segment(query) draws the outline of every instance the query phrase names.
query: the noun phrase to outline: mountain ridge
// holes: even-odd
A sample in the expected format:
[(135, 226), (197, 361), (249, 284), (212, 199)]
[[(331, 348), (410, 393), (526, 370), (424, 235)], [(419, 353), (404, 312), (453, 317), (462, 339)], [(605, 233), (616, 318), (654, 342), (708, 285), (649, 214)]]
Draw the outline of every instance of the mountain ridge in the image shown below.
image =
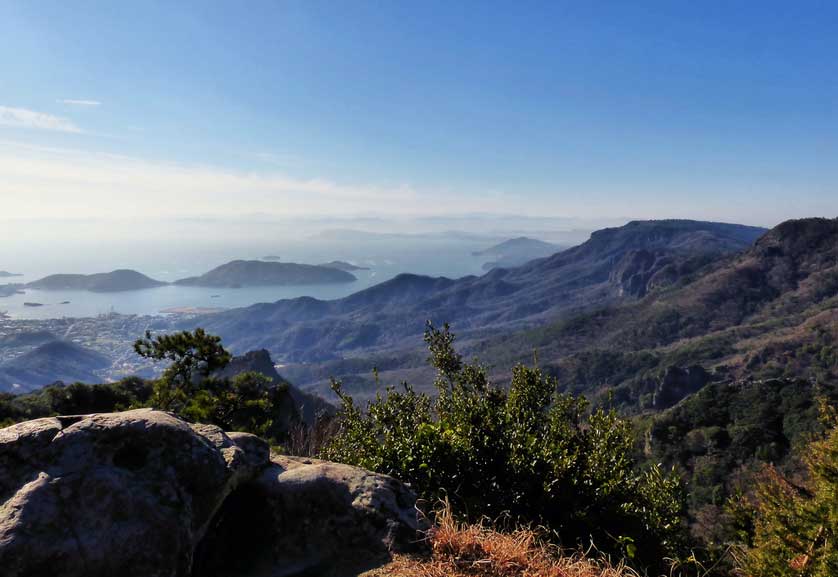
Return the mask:
[[(451, 279), (406, 274), (338, 300), (324, 301), (308, 298), (282, 300), (229, 311), (197, 319), (196, 323), (221, 336), (236, 350), (265, 348), (282, 361), (322, 361), (416, 342), (427, 319), (454, 324), (460, 332), (542, 324), (546, 318), (645, 294), (649, 280), (666, 268), (675, 279), (699, 268), (720, 254), (740, 251), (765, 230), (739, 225), (693, 221), (651, 221), (594, 233), (586, 243), (512, 269), (495, 269), (483, 275)], [(616, 277), (615, 272), (632, 250), (645, 250), (653, 257)], [(656, 291), (666, 284), (664, 279), (656, 278)], [(641, 286), (642, 290), (625, 290), (632, 286)]]

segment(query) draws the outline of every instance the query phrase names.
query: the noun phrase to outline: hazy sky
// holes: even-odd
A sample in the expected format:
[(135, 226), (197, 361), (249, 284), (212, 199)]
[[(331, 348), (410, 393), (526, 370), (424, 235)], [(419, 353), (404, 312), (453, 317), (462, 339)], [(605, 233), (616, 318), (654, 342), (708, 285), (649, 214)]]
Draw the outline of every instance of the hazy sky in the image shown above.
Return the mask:
[(793, 216), (838, 216), (838, 4), (831, 2), (623, 2), (363, 1), (113, 2), (0, 0), (0, 216), (10, 218), (211, 216), (244, 214), (323, 215), (485, 213), (592, 217), (692, 217), (770, 225)]

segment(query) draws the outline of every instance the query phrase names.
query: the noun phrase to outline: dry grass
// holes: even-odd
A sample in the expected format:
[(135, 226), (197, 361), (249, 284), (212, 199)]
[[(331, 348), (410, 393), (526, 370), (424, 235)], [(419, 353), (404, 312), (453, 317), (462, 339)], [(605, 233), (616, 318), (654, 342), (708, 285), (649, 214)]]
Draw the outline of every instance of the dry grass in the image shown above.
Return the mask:
[(285, 448), (285, 453), (296, 456), (307, 457), (317, 457), (338, 431), (339, 421), (331, 417), (318, 415), (313, 424), (296, 423), (289, 429), (289, 439)]
[(622, 566), (613, 566), (587, 558), (580, 554), (569, 556), (560, 554), (557, 549), (545, 545), (539, 532), (528, 528), (521, 528), (509, 533), (503, 533), (492, 530), (483, 525), (467, 525), (458, 523), (447, 508), (437, 515), (436, 526), (427, 534), (433, 553), (425, 558), (398, 557), (390, 564), (366, 575), (370, 577), (637, 577), (636, 573)]

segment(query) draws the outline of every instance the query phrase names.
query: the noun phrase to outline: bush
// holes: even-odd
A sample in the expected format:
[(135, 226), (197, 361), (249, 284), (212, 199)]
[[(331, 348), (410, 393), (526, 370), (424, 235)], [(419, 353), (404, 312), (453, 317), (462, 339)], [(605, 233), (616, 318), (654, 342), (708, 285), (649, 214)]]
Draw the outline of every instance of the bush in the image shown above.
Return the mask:
[(838, 574), (838, 428), (834, 428), (824, 439), (813, 442), (808, 448), (805, 460), (808, 476), (807, 481), (801, 485), (782, 477), (775, 469), (767, 467), (756, 492), (754, 545), (747, 552), (741, 565), (747, 574), (757, 577), (830, 577)]
[(214, 424), (226, 430), (244, 431), (265, 437), (276, 443), (286, 441), (292, 424), (300, 420), (287, 389), (287, 384), (274, 385), (270, 379), (259, 373), (247, 372), (239, 374), (230, 379), (217, 379), (214, 374), (228, 365), (233, 356), (222, 346), (220, 337), (208, 334), (200, 327), (193, 332), (186, 331), (153, 337), (150, 332), (134, 343), (135, 351), (143, 357), (158, 360), (169, 359), (171, 363), (153, 384), (153, 393), (149, 401), (154, 408), (173, 412), (190, 421)]
[(453, 347), (454, 338), (447, 325), (440, 331), (429, 324), (425, 335), (438, 376), (436, 383), (438, 397), (434, 400), (404, 384), (401, 391), (390, 387), (362, 412), (335, 381), (332, 386), (342, 400), (338, 433), (322, 454), (325, 458), (349, 463), (392, 475), (413, 485), (421, 497), (433, 502), (446, 497), (459, 516), (471, 520), (508, 514), (516, 521), (543, 523), (556, 533), (564, 546), (595, 544), (600, 549), (627, 557), (635, 566), (658, 567), (665, 556), (675, 557), (682, 546), (684, 498), (679, 479), (655, 466), (639, 473), (632, 458), (633, 436), (629, 423), (618, 418), (613, 410), (600, 409), (589, 413), (585, 399), (555, 393), (557, 383), (537, 369), (516, 365), (508, 392), (491, 385), (481, 365), (465, 363)]

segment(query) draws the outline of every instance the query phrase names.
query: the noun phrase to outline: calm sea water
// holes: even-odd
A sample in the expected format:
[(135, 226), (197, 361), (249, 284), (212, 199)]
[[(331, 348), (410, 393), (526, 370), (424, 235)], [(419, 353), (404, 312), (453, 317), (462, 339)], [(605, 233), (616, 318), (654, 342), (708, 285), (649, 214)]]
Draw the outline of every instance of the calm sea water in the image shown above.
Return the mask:
[[(459, 239), (424, 237), (417, 239), (389, 238), (366, 239), (311, 239), (277, 244), (263, 242), (213, 243), (167, 241), (124, 244), (72, 242), (37, 246), (30, 244), (0, 255), (0, 269), (20, 273), (25, 276), (0, 280), (4, 282), (25, 283), (53, 273), (83, 273), (106, 272), (119, 268), (132, 268), (159, 280), (168, 281), (200, 274), (233, 259), (257, 259), (267, 255), (279, 255), (282, 261), (316, 264), (338, 259), (369, 267), (370, 271), (356, 271), (357, 282), (335, 285), (225, 289), (171, 286), (117, 293), (95, 293), (80, 291), (42, 291), (25, 289), (25, 293), (0, 299), (0, 310), (17, 319), (84, 317), (113, 312), (128, 314), (161, 314), (166, 309), (184, 307), (232, 308), (302, 296), (329, 299), (339, 298), (389, 279), (403, 272), (455, 278), (471, 274), (481, 274), (482, 261), (470, 254), (491, 245), (491, 239)], [(25, 306), (26, 302), (42, 303), (39, 307)]]

